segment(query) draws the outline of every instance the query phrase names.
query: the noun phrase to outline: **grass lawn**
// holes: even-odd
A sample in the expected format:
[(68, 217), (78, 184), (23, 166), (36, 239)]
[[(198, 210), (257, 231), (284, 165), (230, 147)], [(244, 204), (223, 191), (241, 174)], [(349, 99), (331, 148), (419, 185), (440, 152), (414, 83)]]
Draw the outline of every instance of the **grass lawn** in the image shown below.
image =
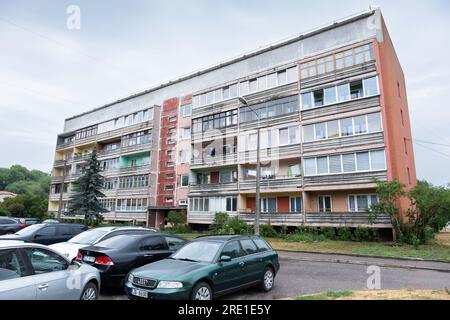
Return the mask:
[(330, 291), (322, 294), (306, 296), (301, 296), (294, 299), (298, 300), (450, 300), (450, 294), (445, 291), (437, 290), (415, 290), (404, 289), (400, 290), (388, 290), (366, 291)]
[[(386, 257), (395, 257), (418, 258), (429, 260), (437, 260), (446, 262), (450, 262), (450, 232), (446, 232), (439, 235), (431, 244), (422, 245), (417, 249), (410, 245), (400, 245), (387, 242), (358, 242), (336, 241), (302, 242), (289, 242), (285, 240), (277, 238), (273, 238), (267, 239), (274, 249), (283, 250), (288, 250), (314, 252), (350, 254), (359, 254)], [(200, 234), (191, 233), (179, 235), (189, 240), (196, 238)]]

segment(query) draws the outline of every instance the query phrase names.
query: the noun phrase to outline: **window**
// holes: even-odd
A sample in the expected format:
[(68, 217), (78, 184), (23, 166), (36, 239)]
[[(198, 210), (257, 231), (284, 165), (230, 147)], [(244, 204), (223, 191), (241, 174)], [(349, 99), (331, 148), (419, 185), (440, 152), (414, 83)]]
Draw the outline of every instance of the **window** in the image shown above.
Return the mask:
[(352, 195), (348, 196), (348, 203), (349, 211), (354, 212), (364, 212), (371, 208), (372, 205), (376, 204), (380, 201), (379, 200), (377, 195)]
[(248, 255), (256, 253), (258, 251), (256, 246), (254, 242), (250, 239), (246, 239), (244, 240), (240, 240), (240, 241), (242, 248), (246, 255)]
[(312, 96), (310, 92), (309, 92), (301, 95), (302, 99), (302, 107), (303, 109), (307, 109), (312, 108)]
[(191, 159), (191, 150), (189, 149), (184, 149), (186, 150), (181, 150), (179, 154), (179, 161), (181, 164), (185, 164), (185, 163), (189, 164)]
[(181, 187), (188, 187), (189, 185), (189, 177), (188, 175), (184, 175), (182, 176), (181, 177)]
[(366, 116), (361, 116), (353, 118), (354, 122), (354, 133), (356, 134), (360, 134), (367, 133)]
[(371, 154), (371, 160), (372, 170), (384, 170), (386, 169), (385, 158), (384, 150), (381, 150), (377, 151), (371, 151), (370, 156)]
[(243, 255), (243, 252), (241, 247), (238, 241), (231, 241), (225, 245), (222, 251), (221, 256), (228, 256), (232, 259), (238, 258), (239, 257)]
[(229, 212), (236, 212), (237, 210), (237, 198), (235, 197), (227, 197), (226, 200), (226, 211)]
[(112, 190), (117, 188), (117, 178), (112, 178), (110, 179), (105, 179), (104, 183), (104, 187), (102, 187), (106, 190)]
[(369, 156), (369, 152), (364, 152), (360, 153), (357, 153), (356, 155), (357, 167), (357, 171), (366, 171), (370, 170), (370, 163)]
[(325, 104), (333, 104), (337, 102), (337, 100), (336, 87), (332, 87), (324, 89)]
[(305, 142), (309, 142), (314, 141), (314, 125), (308, 125), (303, 127), (303, 141)]
[(171, 197), (166, 197), (165, 199), (165, 203), (173, 203), (173, 198)]
[(249, 88), (251, 93), (257, 91), (258, 83), (257, 84), (257, 79), (251, 79), (253, 80), (249, 80)]
[(363, 87), (362, 80), (358, 80), (360, 81), (355, 81), (350, 83), (350, 93), (351, 99), (357, 99), (363, 97)]
[(339, 102), (342, 102), (350, 100), (350, 93), (349, 84), (347, 83), (348, 84), (343, 84), (338, 86), (337, 88), (338, 94), (338, 98)]
[(277, 86), (277, 73), (274, 73), (267, 75), (267, 86), (268, 88), (272, 88), (276, 86)]
[(169, 168), (173, 168), (174, 166), (174, 162), (167, 162), (167, 167)]
[(341, 173), (342, 171), (342, 167), (341, 156), (339, 155), (335, 156), (330, 156), (329, 159), (329, 163), (330, 173)]
[(131, 199), (118, 199), (117, 202), (116, 211), (135, 212), (140, 212), (147, 211), (147, 198), (135, 198)]
[(354, 172), (356, 171), (355, 158), (355, 154), (351, 153), (353, 154), (346, 154), (342, 155), (343, 168), (343, 172)]
[(167, 249), (166, 248), (163, 238), (159, 236), (153, 236), (145, 239), (140, 243), (139, 250), (144, 251), (163, 250)]
[(278, 85), (282, 85), (286, 83), (287, 81), (287, 74), (285, 70), (277, 72), (278, 84)]
[(298, 96), (292, 96), (284, 98), (277, 99), (262, 103), (254, 105), (250, 107), (240, 107), (240, 113), (241, 117), (240, 118), (241, 123), (251, 122), (258, 121), (258, 115), (260, 119), (264, 119), (289, 114), (298, 111)]
[(313, 175), (317, 174), (316, 167), (316, 159), (314, 158), (309, 158), (305, 159), (305, 175), (310, 176), (308, 175)]
[(172, 185), (165, 185), (165, 190), (168, 191), (173, 191), (174, 190), (174, 186)]
[(406, 156), (408, 153), (407, 143), (407, 139), (405, 137), (404, 139), (404, 148)]
[(272, 213), (276, 213), (277, 211), (277, 198), (262, 198), (261, 201), (261, 212)]
[(339, 137), (339, 121), (337, 120), (333, 120), (335, 121), (331, 121), (327, 122), (327, 137), (330, 139)]
[(170, 173), (166, 174), (166, 179), (173, 179), (174, 175), (173, 173)]
[(169, 122), (171, 122), (172, 123), (177, 121), (177, 117), (175, 116), (176, 117), (171, 117), (169, 118)]
[(16, 249), (2, 249), (0, 252), (0, 281), (8, 280), (12, 279), (19, 278), (26, 275), (26, 268), (23, 260)]
[(152, 135), (152, 131), (150, 130), (145, 130), (147, 131), (143, 131), (123, 136), (122, 138), (122, 142), (121, 143), (122, 147), (126, 147), (131, 146), (144, 144), (148, 143), (151, 139)]
[(249, 92), (249, 82), (247, 81), (243, 82), (241, 82), (240, 85), (240, 92), (241, 96), (247, 95)]
[(266, 76), (261, 76), (263, 77), (258, 77), (257, 80), (258, 89), (259, 91), (264, 90), (266, 89), (267, 85), (267, 80)]
[(367, 115), (368, 122), (368, 126), (369, 132), (377, 132), (382, 131), (381, 120), (381, 113), (375, 113)]
[(318, 199), (318, 206), (319, 212), (331, 212), (332, 210), (332, 200), (331, 196), (319, 196)]
[(301, 212), (302, 210), (302, 198), (300, 197), (291, 197), (290, 200), (290, 212)]
[(279, 129), (279, 145), (281, 146), (294, 144), (299, 143), (299, 127), (297, 126), (292, 126), (292, 127), (281, 129)]
[(170, 250), (177, 250), (183, 246), (186, 242), (183, 240), (178, 238), (166, 236), (165, 238), (167, 245), (168, 246)]
[(259, 252), (261, 252), (271, 250), (271, 248), (267, 243), (265, 240), (256, 238), (253, 240), (257, 247)]
[(341, 132), (341, 136), (349, 136), (353, 135), (353, 123), (352, 118), (347, 118), (345, 119), (341, 119), (340, 122)]
[(328, 138), (327, 137), (326, 132), (326, 123), (324, 122), (325, 123), (320, 123), (315, 125), (315, 140), (319, 140)]
[(410, 169), (408, 166), (407, 169), (408, 181), (411, 186), (412, 183), (411, 174)]
[(318, 157), (317, 160), (317, 174), (327, 174), (328, 172), (328, 158), (326, 157)]
[(323, 90), (317, 90), (313, 92), (314, 103), (314, 107), (318, 107), (323, 106), (324, 102), (324, 94)]
[(373, 78), (364, 79), (363, 84), (364, 82), (364, 96), (367, 97), (371, 96), (378, 95), (378, 90), (377, 77), (371, 77)]
[(296, 164), (288, 166), (288, 177), (299, 177), (301, 174), (301, 168), (300, 164)]
[(99, 201), (101, 205), (103, 208), (108, 210), (109, 211), (113, 211), (115, 210), (115, 206), (116, 202), (115, 199), (99, 199)]
[(68, 268), (68, 264), (65, 259), (64, 259), (55, 253), (51, 252), (51, 251), (40, 248), (26, 248), (25, 250), (27, 255), (29, 258), (35, 274), (41, 274), (60, 271), (66, 270)]
[(298, 81), (298, 76), (297, 67), (294, 67), (287, 69), (287, 79), (288, 83), (294, 82)]

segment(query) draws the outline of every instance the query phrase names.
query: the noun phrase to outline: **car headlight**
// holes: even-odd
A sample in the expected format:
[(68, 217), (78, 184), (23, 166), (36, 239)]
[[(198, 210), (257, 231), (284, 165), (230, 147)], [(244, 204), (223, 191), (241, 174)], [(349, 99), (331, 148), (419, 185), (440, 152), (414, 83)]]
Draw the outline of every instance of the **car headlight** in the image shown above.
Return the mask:
[(128, 277), (128, 281), (132, 283), (134, 279), (134, 278), (133, 274), (130, 273)]
[(157, 288), (169, 289), (173, 289), (182, 288), (183, 286), (184, 285), (180, 282), (174, 281), (160, 281), (158, 284)]

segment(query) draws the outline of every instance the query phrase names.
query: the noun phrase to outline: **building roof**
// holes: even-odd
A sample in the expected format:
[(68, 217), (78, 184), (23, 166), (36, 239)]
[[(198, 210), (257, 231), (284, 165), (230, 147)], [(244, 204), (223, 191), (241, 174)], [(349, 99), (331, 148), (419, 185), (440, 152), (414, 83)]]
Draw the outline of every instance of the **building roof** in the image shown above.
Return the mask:
[(18, 195), (16, 194), (11, 192), (5, 191), (0, 191), (0, 196), (6, 196), (15, 197)]

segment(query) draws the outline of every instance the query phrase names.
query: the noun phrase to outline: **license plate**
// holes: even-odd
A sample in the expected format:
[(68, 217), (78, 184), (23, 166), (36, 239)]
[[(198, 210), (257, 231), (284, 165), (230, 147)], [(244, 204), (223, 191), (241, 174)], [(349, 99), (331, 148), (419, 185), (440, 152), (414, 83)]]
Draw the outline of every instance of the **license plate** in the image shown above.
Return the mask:
[(141, 290), (133, 288), (132, 287), (132, 292), (131, 290), (132, 295), (143, 298), (148, 298), (148, 292)]
[(91, 256), (84, 256), (83, 259), (83, 261), (87, 262), (92, 263), (95, 261), (95, 257)]

